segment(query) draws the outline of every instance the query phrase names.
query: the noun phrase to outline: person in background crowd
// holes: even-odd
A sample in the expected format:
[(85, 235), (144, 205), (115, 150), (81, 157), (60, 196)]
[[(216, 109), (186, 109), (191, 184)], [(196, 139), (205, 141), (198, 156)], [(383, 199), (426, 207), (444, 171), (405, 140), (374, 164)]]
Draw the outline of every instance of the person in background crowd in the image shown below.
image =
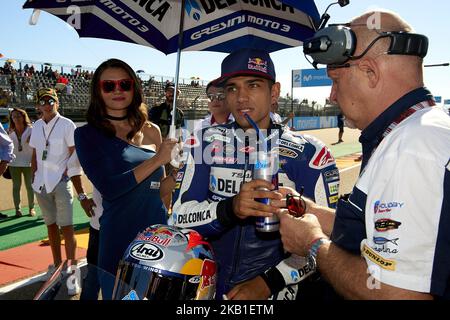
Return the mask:
[[(14, 160), (15, 156), (13, 152), (14, 146), (14, 145), (12, 141), (4, 129), (2, 124), (0, 122), (0, 175), (2, 175), (5, 171), (6, 170), (9, 163)], [(0, 213), (0, 219), (4, 219), (9, 217), (6, 214)]]
[(339, 129), (338, 136), (338, 142), (331, 144), (334, 145), (344, 142), (342, 138), (343, 137), (344, 129), (344, 116), (341, 111), (337, 116), (337, 125)]
[(281, 116), (278, 114), (279, 104), (278, 106), (278, 101), (274, 101), (276, 102), (272, 103), (271, 108), (270, 116), (272, 121), (277, 124), (286, 125), (293, 117), (294, 119), (294, 115), (293, 113), (289, 113), (287, 118), (283, 120), (282, 120)]
[(29, 215), (34, 217), (36, 213), (34, 207), (34, 195), (31, 183), (32, 178), (31, 165), (31, 161), (33, 150), (29, 145), (32, 129), (31, 122), (25, 110), (18, 108), (13, 108), (10, 114), (9, 127), (9, 135), (14, 144), (14, 149), (15, 159), (9, 165), (9, 169), (11, 174), (13, 189), (13, 200), (17, 217), (22, 216), (20, 194), (23, 176), (28, 197)]
[(234, 117), (225, 105), (224, 103), (225, 95), (223, 92), (223, 88), (218, 87), (214, 85), (214, 81), (212, 81), (207, 84), (206, 90), (206, 94), (208, 98), (208, 103), (209, 115), (204, 118), (195, 128), (194, 131), (198, 130), (219, 124), (225, 124), (234, 121)]
[(75, 143), (79, 160), (87, 176), (102, 196), (103, 215), (100, 224), (98, 266), (103, 271), (99, 278), (103, 299), (111, 299), (118, 264), (126, 249), (138, 232), (153, 224), (164, 224), (168, 221), (163, 201), (168, 207), (171, 200), (171, 193), (175, 184), (173, 176), (165, 177), (164, 165), (170, 161), (172, 149), (176, 146), (176, 141), (168, 139), (162, 141), (159, 129), (155, 124), (147, 121), (147, 110), (143, 102), (142, 90), (133, 69), (123, 61), (116, 59), (111, 59), (102, 63), (95, 71), (91, 84), (91, 100), (87, 114), (87, 124), (75, 130)]
[(65, 241), (65, 251), (67, 259), (72, 261), (72, 265), (69, 266), (76, 276), (72, 286), (68, 287), (69, 296), (80, 293), (79, 272), (76, 272), (76, 239), (74, 235), (73, 220), (73, 207), (72, 182), (78, 194), (78, 199), (87, 215), (91, 215), (94, 203), (84, 192), (81, 180), (81, 168), (76, 160), (74, 137), (75, 124), (69, 119), (62, 116), (58, 113), (59, 100), (55, 90), (51, 88), (42, 88), (37, 91), (36, 96), (37, 107), (42, 113), (42, 117), (34, 123), (29, 145), (33, 148), (32, 167), (33, 180), (32, 185), (46, 225), (54, 263), (48, 267), (47, 277), (50, 277), (62, 261), (60, 232), (61, 230)]
[[(175, 86), (172, 82), (168, 82), (165, 87), (165, 102), (157, 106), (153, 107), (149, 110), (148, 115), (149, 120), (153, 122), (159, 126), (163, 138), (166, 138), (169, 132), (170, 126), (172, 119), (172, 111), (174, 95)], [(178, 129), (184, 126), (184, 115), (181, 109), (180, 110), (177, 106), (176, 111), (175, 125), (177, 129)], [(177, 93), (179, 99), (181, 92), (179, 89)]]
[[(328, 66), (328, 75), (333, 82), (330, 98), (338, 104), (346, 118), (362, 131), (360, 139), (362, 144), (363, 156), (360, 175), (352, 192), (339, 200), (336, 211), (322, 207), (311, 201), (307, 202), (307, 213), (300, 220), (285, 213), (280, 213), (281, 226), (280, 231), (285, 249), (290, 252), (315, 258), (318, 268), (323, 276), (342, 297), (349, 299), (450, 299), (450, 237), (450, 119), (441, 109), (436, 107), (433, 96), (424, 86), (423, 75), (423, 59), (427, 48), (425, 36), (414, 35), (415, 43), (423, 43), (417, 55), (397, 53), (386, 54), (394, 39), (380, 37), (385, 32), (412, 33), (412, 27), (395, 13), (384, 11), (366, 12), (347, 24), (356, 37), (355, 57), (349, 66)], [(368, 28), (374, 16), (379, 17), (379, 29)], [(324, 225), (333, 225), (332, 232), (324, 230)]]

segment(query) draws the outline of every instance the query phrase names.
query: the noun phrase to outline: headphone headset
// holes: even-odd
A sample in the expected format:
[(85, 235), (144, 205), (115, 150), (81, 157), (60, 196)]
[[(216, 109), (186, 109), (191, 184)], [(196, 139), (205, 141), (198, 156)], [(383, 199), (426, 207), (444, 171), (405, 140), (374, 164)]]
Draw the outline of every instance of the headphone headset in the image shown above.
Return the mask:
[(313, 38), (308, 39), (304, 41), (303, 48), (304, 54), (313, 57), (312, 65), (317, 69), (317, 64), (324, 64), (333, 67), (346, 67), (345, 63), (349, 60), (355, 60), (363, 57), (378, 40), (384, 38), (390, 38), (391, 42), (387, 54), (404, 55), (410, 55), (417, 56), (422, 58), (426, 56), (428, 48), (428, 38), (424, 35), (399, 31), (385, 32), (379, 32), (377, 36), (360, 55), (354, 56), (357, 42), (356, 35), (347, 25), (331, 25), (316, 32)]

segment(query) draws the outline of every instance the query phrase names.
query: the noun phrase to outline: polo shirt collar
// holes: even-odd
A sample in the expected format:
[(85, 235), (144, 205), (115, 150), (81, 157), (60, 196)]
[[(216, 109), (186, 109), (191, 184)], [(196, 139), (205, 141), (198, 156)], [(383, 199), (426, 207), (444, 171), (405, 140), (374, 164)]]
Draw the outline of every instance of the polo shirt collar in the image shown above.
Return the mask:
[(409, 92), (395, 102), (383, 112), (362, 131), (359, 140), (362, 145), (363, 156), (361, 170), (362, 171), (369, 159), (372, 153), (378, 145), (383, 140), (383, 134), (390, 124), (395, 121), (400, 114), (411, 107), (423, 101), (433, 100), (433, 96), (429, 90), (424, 87), (420, 87)]

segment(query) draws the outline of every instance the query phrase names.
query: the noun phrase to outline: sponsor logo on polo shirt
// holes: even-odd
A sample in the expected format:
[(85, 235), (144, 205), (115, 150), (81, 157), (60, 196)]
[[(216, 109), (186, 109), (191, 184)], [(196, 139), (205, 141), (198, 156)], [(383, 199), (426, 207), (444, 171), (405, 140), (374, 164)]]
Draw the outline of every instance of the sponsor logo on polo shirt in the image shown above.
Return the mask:
[(377, 200), (374, 204), (374, 213), (379, 213), (379, 214), (383, 213), (387, 213), (392, 211), (392, 209), (397, 208), (403, 208), (401, 207), (405, 204), (402, 202), (398, 202), (394, 201), (390, 202), (382, 202), (379, 200)]
[(382, 268), (388, 270), (395, 271), (396, 265), (396, 261), (391, 259), (387, 259), (383, 257), (376, 252), (371, 248), (365, 244), (363, 245), (362, 252), (363, 256), (367, 257), (370, 260)]
[(391, 219), (378, 219), (375, 223), (375, 229), (379, 232), (383, 232), (395, 229), (399, 229), (398, 228), (401, 224), (402, 223)]

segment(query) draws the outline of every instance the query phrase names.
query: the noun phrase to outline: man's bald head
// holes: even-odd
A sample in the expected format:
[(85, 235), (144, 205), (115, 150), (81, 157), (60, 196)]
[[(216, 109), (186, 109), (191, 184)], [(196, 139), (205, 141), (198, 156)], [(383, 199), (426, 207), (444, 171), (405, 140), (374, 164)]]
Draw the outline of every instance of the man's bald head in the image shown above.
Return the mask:
[[(357, 37), (357, 42), (356, 55), (360, 55), (381, 32), (392, 32), (394, 31), (413, 32), (412, 28), (408, 23), (395, 13), (387, 11), (371, 11), (353, 19), (350, 24)], [(377, 41), (367, 54), (372, 57), (375, 57), (387, 51), (390, 44), (390, 38), (384, 38)]]

